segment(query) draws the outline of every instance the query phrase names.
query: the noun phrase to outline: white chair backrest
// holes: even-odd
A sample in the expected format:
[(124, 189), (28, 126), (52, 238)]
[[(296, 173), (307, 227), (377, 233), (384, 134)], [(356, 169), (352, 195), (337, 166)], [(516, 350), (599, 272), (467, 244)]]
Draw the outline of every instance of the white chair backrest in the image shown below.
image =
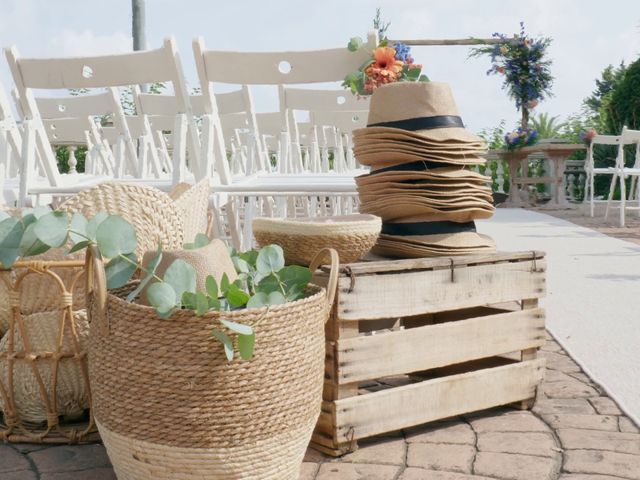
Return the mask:
[(622, 134), (622, 139), (625, 144), (635, 143), (639, 143), (640, 141), (640, 130), (634, 130), (624, 127)]
[(310, 114), (310, 124), (318, 126), (335, 126), (340, 132), (350, 134), (353, 130), (366, 127), (368, 114), (368, 111), (312, 111)]
[(591, 142), (591, 145), (618, 145), (620, 142), (621, 136), (617, 135), (601, 135), (599, 134), (594, 136)]
[[(142, 93), (139, 88), (134, 87), (133, 91), (134, 101), (137, 109), (137, 113), (152, 116), (160, 115), (173, 116), (180, 112), (180, 104), (175, 95), (165, 94)], [(202, 95), (190, 95), (189, 99), (193, 115), (196, 116), (202, 116), (204, 113), (204, 103)]]
[(101, 116), (115, 113), (119, 106), (118, 95), (116, 89), (110, 89), (107, 91), (99, 94), (56, 97), (36, 97), (35, 100), (39, 113), (43, 119), (70, 118), (89, 116)]

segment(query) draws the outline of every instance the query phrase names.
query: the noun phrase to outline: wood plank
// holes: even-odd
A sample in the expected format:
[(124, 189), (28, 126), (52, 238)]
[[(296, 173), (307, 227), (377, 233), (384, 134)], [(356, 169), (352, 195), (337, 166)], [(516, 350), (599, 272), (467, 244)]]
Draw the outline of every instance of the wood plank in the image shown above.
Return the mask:
[(544, 358), (487, 369), (484, 369), (380, 391), (336, 401), (336, 414), (337, 438), (339, 443), (348, 442), (351, 428), (356, 439), (405, 428), (440, 419), (519, 401), (534, 397), (537, 386), (542, 381), (545, 363)]
[(343, 277), (339, 278), (337, 314), (341, 321), (370, 319), (391, 318), (466, 308), (529, 298), (537, 298), (545, 295), (545, 261), (543, 259), (507, 263), (489, 264), (434, 270), (357, 276), (355, 282)]
[(337, 358), (338, 362), (337, 381), (341, 384), (430, 369), (511, 352), (518, 350), (534, 349), (543, 345), (545, 341), (545, 317), (543, 309), (539, 308), (485, 316), (409, 329), (339, 340), (337, 344)]
[[(453, 260), (453, 266), (486, 264), (493, 263), (510, 262), (531, 260), (532, 258), (541, 259), (545, 258), (545, 253), (541, 251), (523, 251), (521, 252), (500, 252), (488, 254), (464, 256), (444, 257), (431, 257), (415, 259), (382, 259), (382, 257), (373, 261), (364, 261), (343, 265), (341, 269), (341, 275), (346, 276), (348, 271), (356, 275), (400, 271), (445, 268), (449, 268)], [(322, 267), (326, 273), (328, 267)]]

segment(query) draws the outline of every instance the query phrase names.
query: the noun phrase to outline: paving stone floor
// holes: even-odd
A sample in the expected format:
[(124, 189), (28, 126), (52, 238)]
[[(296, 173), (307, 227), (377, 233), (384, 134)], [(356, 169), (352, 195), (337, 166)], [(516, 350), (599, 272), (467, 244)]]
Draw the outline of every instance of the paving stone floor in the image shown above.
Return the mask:
[[(312, 450), (308, 450), (299, 480), (484, 480), (491, 479), (514, 480), (591, 480), (640, 479), (640, 431), (562, 350), (558, 344), (549, 337), (541, 355), (547, 359), (546, 378), (533, 411), (521, 411), (508, 408), (499, 408), (389, 434), (360, 442), (360, 449), (339, 459), (333, 459)], [(0, 480), (106, 480), (115, 478), (105, 451), (101, 445), (68, 446), (14, 445), (0, 445)]]

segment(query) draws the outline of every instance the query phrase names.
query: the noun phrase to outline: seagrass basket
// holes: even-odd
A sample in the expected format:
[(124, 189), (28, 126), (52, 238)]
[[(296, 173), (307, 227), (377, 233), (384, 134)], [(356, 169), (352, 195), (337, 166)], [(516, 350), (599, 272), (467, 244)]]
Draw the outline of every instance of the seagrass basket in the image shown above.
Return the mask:
[(10, 269), (0, 270), (0, 301), (8, 306), (8, 310), (0, 313), (5, 332), (0, 341), (0, 440), (15, 442), (54, 443), (77, 443), (95, 441), (99, 439), (90, 409), (91, 399), (87, 364), (88, 322), (84, 304), (84, 282), (81, 278), (85, 260), (45, 260), (41, 258), (62, 258), (61, 252), (51, 251), (35, 260), (18, 262)]
[(286, 263), (291, 264), (309, 265), (315, 253), (324, 248), (332, 248), (338, 252), (341, 262), (346, 263), (351, 263), (360, 259), (374, 246), (381, 231), (381, 219), (373, 215), (361, 214), (340, 216), (300, 218), (294, 219), (261, 217), (253, 220), (253, 232), (257, 242), (261, 246), (276, 244), (281, 246), (284, 252)]
[[(327, 290), (310, 285), (307, 297), (298, 301), (263, 308), (209, 313), (199, 317), (193, 312), (184, 310), (174, 313), (169, 320), (160, 319), (151, 307), (127, 302), (123, 298), (132, 286), (110, 293), (105, 290), (103, 264), (92, 254), (87, 256), (87, 287), (91, 320), (89, 365), (95, 418), (107, 451), (119, 480), (171, 480), (212, 479), (297, 480), (304, 455), (320, 411), (324, 374), (325, 343), (324, 328), (335, 293), (338, 260), (334, 250), (330, 255), (333, 269)], [(251, 325), (256, 333), (254, 356), (250, 361), (227, 361), (221, 344), (212, 339), (211, 329), (221, 327), (218, 321), (221, 316), (228, 320)]]

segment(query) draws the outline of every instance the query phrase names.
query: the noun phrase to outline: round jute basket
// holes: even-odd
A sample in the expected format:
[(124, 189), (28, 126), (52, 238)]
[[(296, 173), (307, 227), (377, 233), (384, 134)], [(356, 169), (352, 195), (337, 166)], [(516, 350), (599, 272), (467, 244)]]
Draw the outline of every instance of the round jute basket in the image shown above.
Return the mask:
[(325, 248), (332, 248), (338, 252), (341, 262), (350, 263), (357, 261), (367, 253), (374, 246), (381, 231), (381, 219), (373, 215), (363, 214), (354, 214), (342, 216), (300, 218), (294, 219), (261, 217), (253, 220), (253, 232), (257, 242), (261, 246), (276, 244), (281, 246), (284, 252), (286, 263), (291, 264), (309, 265), (315, 252)]
[[(331, 251), (332, 272), (327, 290), (310, 285), (307, 298), (281, 305), (228, 312), (210, 312), (201, 317), (186, 309), (175, 313), (167, 320), (160, 319), (151, 307), (126, 302), (123, 298), (132, 287), (106, 293), (103, 266), (92, 251), (87, 257), (88, 299), (91, 322), (89, 366), (96, 422), (117, 476), (121, 480), (181, 480), (210, 479), (297, 480), (304, 455), (320, 411), (324, 374), (325, 343), (324, 328), (335, 295), (338, 263), (337, 252)], [(212, 328), (222, 328), (218, 320), (222, 318), (253, 326), (256, 336), (254, 356), (250, 361), (227, 361), (222, 346), (211, 337)]]
[[(98, 440), (90, 409), (91, 399), (87, 360), (88, 322), (84, 304), (83, 260), (51, 260), (36, 259), (16, 262), (10, 270), (0, 270), (0, 280), (9, 312), (6, 322), (6, 332), (0, 341), (0, 440), (15, 442), (58, 443), (74, 443)], [(40, 257), (57, 257), (54, 252)], [(76, 301), (78, 296), (82, 297), (82, 302)]]

